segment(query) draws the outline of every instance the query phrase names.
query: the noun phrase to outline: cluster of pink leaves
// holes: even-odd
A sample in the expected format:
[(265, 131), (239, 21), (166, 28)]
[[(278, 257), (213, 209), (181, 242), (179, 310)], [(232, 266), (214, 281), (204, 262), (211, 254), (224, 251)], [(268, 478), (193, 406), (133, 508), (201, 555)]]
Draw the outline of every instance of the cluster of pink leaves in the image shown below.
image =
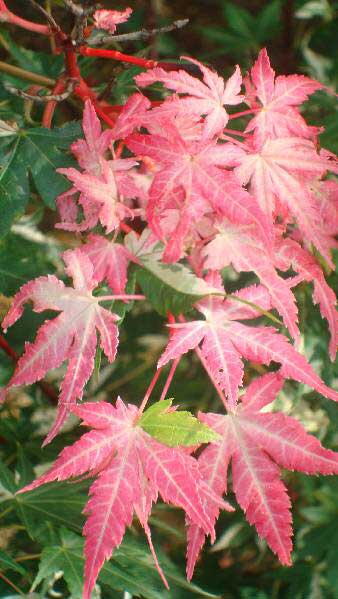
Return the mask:
[[(313, 283), (313, 298), (330, 327), (330, 357), (335, 358), (338, 336), (338, 321), (334, 295), (313, 252), (313, 247), (332, 268), (331, 252), (338, 228), (335, 182), (324, 177), (334, 169), (334, 156), (318, 147), (318, 129), (307, 125), (298, 107), (322, 85), (301, 75), (276, 77), (264, 49), (243, 83), (239, 67), (226, 82), (209, 68), (189, 58), (201, 71), (201, 80), (182, 71), (168, 73), (158, 67), (135, 77), (139, 88), (159, 82), (174, 93), (155, 106), (140, 92), (130, 97), (112, 129), (103, 131), (91, 103), (87, 101), (83, 121), (84, 137), (70, 147), (81, 168), (58, 169), (74, 186), (59, 198), (60, 228), (80, 233), (96, 227), (105, 234), (91, 233), (78, 249), (64, 253), (67, 274), (73, 278), (74, 287), (67, 287), (54, 276), (41, 277), (22, 286), (2, 324), (5, 330), (21, 316), (24, 303), (31, 300), (35, 311), (51, 309), (61, 313), (41, 327), (34, 342), (28, 344), (6, 389), (38, 380), (68, 359), (67, 371), (61, 386), (58, 417), (45, 442), (56, 436), (70, 409), (94, 429), (61, 453), (53, 468), (24, 490), (52, 481), (89, 473), (98, 475), (87, 504), (85, 598), (89, 597), (101, 566), (120, 542), (135, 513), (139, 518), (153, 551), (148, 523), (151, 507), (160, 492), (162, 499), (185, 509), (188, 528), (187, 572), (190, 579), (206, 534), (214, 538), (214, 527), (220, 508), (231, 509), (221, 498), (226, 491), (228, 465), (232, 459), (233, 490), (248, 519), (284, 564), (290, 564), (291, 532), (290, 502), (276, 465), (305, 472), (330, 474), (338, 472), (337, 454), (325, 449), (294, 420), (281, 413), (260, 413), (261, 408), (272, 402), (287, 377), (303, 383), (336, 402), (338, 394), (325, 385), (296, 347), (299, 340), (297, 305), (292, 289), (303, 280)], [(98, 331), (101, 347), (109, 361), (114, 361), (118, 342), (117, 316), (99, 305), (101, 298), (91, 292), (104, 281), (116, 296), (131, 299), (125, 292), (129, 260), (139, 261), (123, 243), (124, 222), (138, 217), (152, 240), (163, 243), (162, 262), (173, 263), (185, 259), (196, 274), (224, 293), (220, 270), (229, 265), (237, 272), (253, 272), (258, 284), (239, 290), (234, 297), (210, 296), (195, 304), (202, 319), (173, 323), (168, 344), (159, 361), (158, 368), (195, 348), (201, 357), (210, 378), (222, 398), (227, 415), (201, 413), (199, 417), (219, 434), (221, 440), (209, 444), (197, 460), (181, 448), (169, 448), (153, 439), (137, 425), (139, 410), (118, 400), (115, 407), (105, 403), (76, 404), (93, 370)], [(278, 374), (268, 374), (252, 383), (239, 401), (244, 359), (267, 365), (274, 361), (281, 366)], [(226, 127), (230, 118), (226, 108), (245, 102), (252, 113), (241, 141)], [(295, 345), (273, 327), (243, 324), (272, 308), (278, 311)], [(121, 13), (106, 23), (104, 14), (96, 14), (97, 26), (112, 30), (129, 16)]]

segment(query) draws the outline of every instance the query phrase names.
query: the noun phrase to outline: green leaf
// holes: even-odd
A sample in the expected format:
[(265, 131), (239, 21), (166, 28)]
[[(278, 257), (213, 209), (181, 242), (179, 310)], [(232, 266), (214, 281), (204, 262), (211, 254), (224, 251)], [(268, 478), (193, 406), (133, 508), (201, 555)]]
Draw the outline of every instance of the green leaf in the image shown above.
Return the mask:
[(28, 240), (21, 236), (14, 234), (9, 234), (4, 238), (0, 240), (0, 292), (7, 296), (15, 294), (22, 285), (33, 278), (52, 272), (54, 268), (51, 262), (48, 258), (48, 248), (46, 244), (42, 243), (38, 243)]
[(67, 527), (79, 532), (81, 531), (84, 519), (81, 513), (87, 498), (88, 482), (85, 481), (81, 483), (53, 483), (42, 486), (26, 493), (15, 495), (15, 506), (19, 516), (26, 528), (28, 533), (33, 539), (42, 540), (45, 536), (49, 536), (47, 529), (49, 524), (55, 524)]
[(33, 479), (35, 475), (34, 471), (33, 466), (27, 456), (24, 449), (21, 445), (18, 445), (17, 454), (18, 459), (17, 460), (17, 464), (16, 469), (20, 477), (20, 488), (26, 485)]
[(25, 168), (22, 162), (19, 151), (20, 145), (20, 138), (16, 137), (15, 141), (10, 148), (0, 159), (0, 209), (2, 217), (0, 223), (0, 236), (7, 233), (14, 219), (24, 211), (29, 195), (29, 186)]
[(35, 186), (43, 201), (49, 208), (54, 208), (56, 197), (69, 188), (69, 182), (61, 175), (55, 172), (56, 168), (74, 165), (74, 160), (67, 153), (60, 151), (68, 148), (71, 142), (81, 136), (80, 123), (71, 122), (62, 127), (51, 130), (44, 128), (19, 129), (15, 135), (11, 136), (12, 142), (9, 147), (7, 138), (1, 139), (0, 151), (5, 150), (0, 162), (0, 208), (2, 216), (0, 223), (0, 235), (4, 235), (10, 227), (13, 220), (23, 212), (29, 198), (29, 173), (32, 178)]
[(124, 70), (116, 76), (112, 90), (113, 96), (115, 102), (120, 104), (124, 104), (130, 96), (133, 93), (138, 90), (135, 81), (135, 76), (139, 74), (143, 70), (138, 67), (132, 67)]
[(147, 409), (139, 420), (138, 424), (150, 435), (162, 443), (171, 447), (200, 445), (200, 444), (219, 440), (219, 435), (202, 423), (188, 411), (181, 411), (171, 410), (172, 399), (157, 402)]
[(11, 493), (15, 493), (17, 491), (18, 487), (16, 483), (15, 482), (14, 476), (10, 469), (6, 466), (2, 460), (0, 458), (0, 483), (5, 489)]
[(6, 44), (6, 49), (17, 65), (23, 69), (45, 76), (55, 78), (61, 73), (64, 63), (63, 56), (50, 53), (50, 54), (30, 50), (25, 48), (21, 45), (17, 45), (7, 31), (3, 29), (1, 35)]
[(280, 0), (273, 0), (272, 2), (268, 2), (262, 10), (256, 20), (256, 38), (259, 42), (263, 43), (268, 40), (273, 39), (277, 32), (280, 30), (281, 26), (280, 13), (281, 15), (281, 4)]
[(156, 310), (162, 315), (166, 316), (168, 312), (177, 315), (185, 312), (192, 307), (193, 304), (207, 295), (212, 294), (220, 294), (220, 291), (210, 286), (202, 279), (193, 274), (193, 272), (183, 265), (178, 263), (174, 264), (165, 264), (151, 257), (142, 256), (139, 259), (143, 267), (137, 269), (137, 279), (142, 288), (143, 292)]
[(79, 536), (63, 527), (60, 532), (60, 544), (49, 546), (43, 549), (41, 556), (38, 573), (30, 590), (35, 590), (38, 585), (46, 578), (54, 575), (56, 571), (62, 570), (64, 578), (71, 593), (72, 599), (81, 599), (82, 595), (83, 579), (83, 560), (75, 555), (74, 559), (74, 553), (82, 555), (83, 547), (83, 540)]
[(152, 557), (146, 544), (132, 537), (127, 533), (120, 547), (115, 551), (112, 559), (103, 569), (99, 578), (102, 582), (106, 583), (110, 579), (106, 576), (113, 565), (116, 577), (117, 568), (120, 567), (121, 575), (125, 577), (127, 572), (130, 579), (129, 583), (124, 587), (132, 594), (140, 594), (147, 599), (174, 599), (195, 599), (198, 597), (206, 597), (212, 599), (217, 599), (218, 596), (203, 590), (199, 586), (187, 582), (185, 576), (175, 564), (160, 550), (156, 547), (156, 552), (170, 587), (169, 592), (164, 588), (157, 571)]
[[(164, 555), (159, 552), (159, 557), (171, 588), (170, 592), (165, 589), (159, 576), (149, 550), (145, 544), (127, 534), (124, 539), (122, 545), (115, 551), (111, 560), (103, 566), (98, 581), (118, 591), (127, 591), (138, 596), (140, 595), (146, 599), (170, 599), (174, 597), (178, 599), (202, 597), (216, 598), (215, 595), (204, 591), (196, 585), (188, 583), (177, 567)], [(58, 570), (62, 570), (73, 599), (80, 599), (82, 595), (82, 575), (84, 562), (83, 551), (84, 542), (81, 537), (68, 530), (62, 528), (60, 532), (60, 544), (54, 544), (47, 547), (43, 550), (38, 574), (33, 583), (33, 590), (39, 585), (43, 579), (52, 575)]]
[(4, 551), (0, 550), (0, 570), (4, 570), (8, 569), (16, 572), (24, 576), (28, 575), (27, 571), (20, 565), (13, 560), (11, 556), (10, 556), (5, 552)]
[(255, 22), (253, 18), (248, 11), (243, 8), (227, 2), (226, 1), (223, 8), (223, 12), (226, 19), (230, 28), (235, 32), (241, 36), (250, 40), (254, 39), (253, 33), (255, 26)]

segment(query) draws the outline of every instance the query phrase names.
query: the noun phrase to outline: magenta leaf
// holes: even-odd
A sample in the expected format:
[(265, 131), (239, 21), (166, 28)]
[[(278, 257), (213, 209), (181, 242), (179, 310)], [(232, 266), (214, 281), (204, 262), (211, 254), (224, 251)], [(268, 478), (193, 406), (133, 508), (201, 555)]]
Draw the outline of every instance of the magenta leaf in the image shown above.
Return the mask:
[[(114, 406), (107, 403), (87, 403), (73, 407), (73, 412), (83, 419), (85, 424), (96, 429), (84, 434), (81, 439), (63, 450), (53, 466), (47, 472), (19, 492), (29, 491), (53, 480), (63, 480), (89, 472), (98, 476), (90, 489), (90, 498), (85, 508), (87, 519), (84, 529), (85, 541), (85, 576), (84, 599), (89, 599), (96, 580), (104, 561), (110, 558), (114, 549), (121, 543), (127, 526), (131, 524), (134, 513), (138, 516), (147, 536), (153, 552), (149, 528), (147, 524), (151, 509), (159, 493), (164, 501), (182, 508), (191, 522), (199, 526), (204, 533), (214, 535), (213, 523), (206, 510), (207, 505), (225, 506), (224, 500), (219, 499), (203, 479), (195, 459), (178, 448), (167, 447), (154, 439), (138, 425), (138, 409), (133, 405), (126, 405), (119, 398)], [(165, 577), (160, 569), (160, 576)]]
[[(221, 495), (226, 491), (228, 463), (232, 464), (232, 486), (238, 502), (244, 511), (249, 522), (256, 527), (257, 532), (277, 555), (282, 564), (291, 565), (292, 535), (290, 502), (285, 485), (281, 480), (278, 466), (311, 474), (338, 474), (338, 454), (324, 448), (316, 438), (306, 432), (302, 425), (294, 419), (282, 413), (261, 413), (260, 409), (274, 400), (282, 385), (282, 379), (279, 374), (269, 374), (255, 380), (250, 384), (237, 407), (226, 416), (200, 413), (199, 418), (223, 437), (221, 441), (213, 442), (204, 450), (198, 459), (201, 471), (206, 481), (213, 490)], [(205, 535), (201, 528), (192, 523), (188, 534), (187, 575), (190, 580), (200, 549), (204, 543)], [(210, 517), (215, 520), (218, 516), (218, 509), (213, 506), (208, 507)]]

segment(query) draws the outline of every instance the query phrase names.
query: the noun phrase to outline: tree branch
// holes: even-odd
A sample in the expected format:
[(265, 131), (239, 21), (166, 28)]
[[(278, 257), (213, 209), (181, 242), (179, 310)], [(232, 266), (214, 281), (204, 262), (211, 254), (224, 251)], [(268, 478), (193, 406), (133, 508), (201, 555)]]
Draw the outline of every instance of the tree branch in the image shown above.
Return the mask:
[(166, 33), (174, 30), (179, 29), (187, 25), (190, 19), (184, 19), (175, 21), (169, 25), (160, 28), (150, 29), (152, 30), (142, 29), (137, 31), (124, 34), (107, 36), (106, 34), (95, 34), (87, 40), (89, 43), (94, 45), (102, 43), (118, 42), (131, 41), (142, 39), (143, 40), (152, 37), (157, 34)]

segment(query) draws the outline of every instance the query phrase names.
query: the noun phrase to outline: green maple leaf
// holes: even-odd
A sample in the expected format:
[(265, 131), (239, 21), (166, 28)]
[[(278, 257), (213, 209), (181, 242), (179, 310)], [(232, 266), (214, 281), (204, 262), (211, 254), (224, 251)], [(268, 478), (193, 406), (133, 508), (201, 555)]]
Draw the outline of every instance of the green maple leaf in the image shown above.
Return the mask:
[(0, 208), (2, 217), (0, 223), (0, 235), (6, 234), (15, 218), (23, 213), (30, 195), (30, 179), (45, 205), (51, 208), (55, 208), (55, 200), (58, 195), (69, 188), (69, 182), (61, 175), (54, 171), (59, 167), (67, 167), (74, 164), (72, 157), (64, 151), (69, 148), (70, 143), (81, 136), (81, 128), (79, 123), (72, 122), (58, 128), (52, 129), (40, 128), (18, 129), (0, 138), (0, 151), (2, 155), (0, 159)]
[(147, 433), (160, 442), (171, 447), (184, 446), (191, 446), (198, 445), (212, 441), (217, 441), (219, 437), (215, 432), (196, 418), (188, 411), (177, 411), (171, 407), (172, 399), (162, 400), (154, 404), (144, 412), (138, 423)]

